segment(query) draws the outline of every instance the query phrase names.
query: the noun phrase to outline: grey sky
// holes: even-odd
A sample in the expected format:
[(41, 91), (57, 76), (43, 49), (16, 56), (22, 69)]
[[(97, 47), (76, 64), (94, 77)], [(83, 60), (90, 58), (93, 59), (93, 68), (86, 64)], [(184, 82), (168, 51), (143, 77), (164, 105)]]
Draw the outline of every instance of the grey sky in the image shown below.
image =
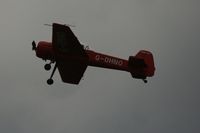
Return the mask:
[[(200, 73), (199, 52), (200, 48), (199, 44), (200, 40), (200, 19), (199, 15), (200, 9), (200, 1), (198, 0), (93, 0), (36, 0), (32, 1), (22, 0), (15, 1), (7, 0), (1, 0), (0, 5), (0, 43), (0, 59), (1, 63), (0, 76), (0, 132), (5, 133), (97, 133), (145, 133), (149, 132), (156, 133), (199, 133), (200, 129), (200, 100), (199, 96), (200, 92), (199, 77)], [(51, 28), (42, 25), (46, 23), (50, 24), (54, 22), (76, 25), (76, 27), (72, 29), (82, 43), (89, 45), (91, 49), (104, 53), (109, 54), (127, 59), (128, 56), (136, 54), (139, 50), (144, 49), (152, 51), (154, 55), (156, 67), (156, 74), (153, 78), (149, 78), (149, 83), (145, 85), (142, 81), (133, 79), (129, 73), (90, 67), (87, 68), (84, 78), (78, 86), (62, 83), (58, 73), (54, 76), (55, 84), (51, 86), (46, 85), (46, 80), (51, 75), (42, 68), (45, 62), (35, 57), (35, 55), (31, 50), (31, 44), (32, 40), (40, 41), (41, 40), (51, 41)]]

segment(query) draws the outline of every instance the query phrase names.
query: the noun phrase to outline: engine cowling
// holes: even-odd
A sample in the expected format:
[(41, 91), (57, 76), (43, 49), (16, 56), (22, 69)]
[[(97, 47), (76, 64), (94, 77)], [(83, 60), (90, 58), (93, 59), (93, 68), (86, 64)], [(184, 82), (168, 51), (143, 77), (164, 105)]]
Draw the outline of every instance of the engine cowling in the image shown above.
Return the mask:
[(42, 41), (40, 42), (39, 42), (36, 48), (36, 56), (45, 60), (53, 60), (54, 58), (54, 53), (53, 48), (51, 43)]

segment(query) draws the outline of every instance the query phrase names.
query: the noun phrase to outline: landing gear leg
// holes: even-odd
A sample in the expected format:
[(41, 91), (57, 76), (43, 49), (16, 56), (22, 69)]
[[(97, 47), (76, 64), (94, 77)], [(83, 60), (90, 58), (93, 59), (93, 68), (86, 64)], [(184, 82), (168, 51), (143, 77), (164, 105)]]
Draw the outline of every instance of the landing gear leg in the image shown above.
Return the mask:
[(52, 78), (54, 74), (57, 67), (57, 63), (56, 63), (53, 70), (51, 75), (49, 79), (47, 80), (47, 84), (50, 85), (52, 85), (54, 81), (53, 80)]

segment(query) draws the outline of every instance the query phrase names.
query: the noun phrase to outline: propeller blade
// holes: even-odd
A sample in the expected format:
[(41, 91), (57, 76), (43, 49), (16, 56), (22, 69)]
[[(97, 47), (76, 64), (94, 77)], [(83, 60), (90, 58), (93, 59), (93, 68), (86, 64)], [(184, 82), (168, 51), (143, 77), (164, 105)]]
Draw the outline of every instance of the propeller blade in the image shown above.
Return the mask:
[(36, 44), (34, 40), (32, 43), (32, 50), (36, 50)]

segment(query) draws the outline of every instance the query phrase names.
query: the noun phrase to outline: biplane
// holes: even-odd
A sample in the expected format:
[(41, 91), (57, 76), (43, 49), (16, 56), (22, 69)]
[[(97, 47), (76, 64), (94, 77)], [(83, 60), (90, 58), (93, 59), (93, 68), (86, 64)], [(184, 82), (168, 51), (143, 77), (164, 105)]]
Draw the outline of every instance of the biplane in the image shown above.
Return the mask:
[(82, 45), (72, 31), (69, 26), (55, 23), (53, 23), (52, 27), (53, 29), (52, 42), (41, 41), (36, 45), (35, 41), (32, 42), (32, 50), (36, 51), (36, 56), (46, 61), (49, 60), (50, 62), (44, 65), (44, 69), (48, 71), (51, 69), (51, 64), (55, 64), (52, 72), (50, 78), (46, 81), (49, 85), (53, 84), (53, 76), (57, 68), (60, 74), (62, 81), (66, 83), (75, 84), (79, 84), (80, 80), (81, 80), (86, 69), (89, 66), (105, 68), (118, 70), (130, 72), (133, 78), (141, 79), (147, 84), (147, 77), (153, 77), (155, 69), (153, 57), (152, 53), (148, 51), (144, 50), (139, 51), (135, 56), (129, 56), (128, 60), (118, 58), (100, 53), (90, 50)]

